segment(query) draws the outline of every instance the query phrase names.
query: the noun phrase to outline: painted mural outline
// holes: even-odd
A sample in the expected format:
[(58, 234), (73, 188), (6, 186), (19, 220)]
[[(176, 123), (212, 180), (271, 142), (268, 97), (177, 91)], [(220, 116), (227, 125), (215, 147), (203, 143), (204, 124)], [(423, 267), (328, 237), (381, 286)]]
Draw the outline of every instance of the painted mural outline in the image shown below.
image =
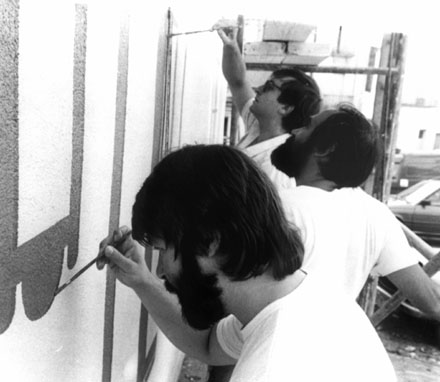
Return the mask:
[(1, 136), (0, 151), (1, 149), (0, 175), (2, 180), (0, 206), (0, 285), (0, 334), (7, 330), (12, 321), (15, 310), (17, 285), (21, 283), (23, 304), (26, 316), (31, 320), (37, 320), (46, 314), (54, 300), (54, 293), (58, 286), (62, 271), (65, 250), (67, 246), (67, 263), (69, 270), (75, 266), (78, 254), (79, 224), (81, 198), (84, 134), (85, 76), (87, 21), (87, 9), (85, 5), (75, 5), (75, 26), (73, 72), (73, 104), (72, 149), (70, 203), (69, 215), (17, 248), (19, 163), (18, 147), (19, 141), (18, 133), (19, 127), (18, 92), (19, 22), (19, 2), (0, 2), (3, 25), (10, 25), (10, 28), (2, 28), (0, 50), (4, 58), (0, 63), (0, 80), (2, 84), (0, 101), (1, 119), (5, 126), (0, 132)]
[[(72, 122), (71, 137), (67, 137), (67, 146), (71, 145), (70, 179), (66, 180), (70, 201), (56, 223), (40, 232), (23, 243), (19, 241), (19, 194), (20, 166), (25, 160), (20, 161), (19, 142), (19, 42), (20, 0), (0, 2), (0, 21), (9, 28), (0, 29), (0, 222), (0, 335), (8, 330), (14, 318), (18, 290), (20, 285), (25, 316), (32, 321), (38, 320), (49, 312), (55, 297), (55, 293), (59, 286), (64, 262), (70, 270), (77, 265), (79, 238), (84, 149), (86, 52), (88, 14), (87, 5), (77, 3), (66, 16), (76, 23), (72, 41), (73, 72), (72, 85)], [(130, 17), (124, 6), (124, 11), (119, 14), (119, 38), (115, 108), (113, 165), (111, 197), (109, 212), (109, 232), (119, 225), (127, 109)], [(104, 324), (103, 328), (102, 381), (108, 381), (112, 379), (116, 286), (114, 276), (107, 271), (105, 294)], [(148, 312), (142, 306), (139, 319), (138, 364), (138, 379), (148, 374), (155, 352), (155, 332), (149, 332), (150, 322)], [(159, 147), (160, 140), (156, 126), (161, 126), (163, 113), (162, 96), (156, 99), (155, 130), (155, 147)], [(157, 76), (156, 92), (162, 91), (163, 78)], [(146, 251), (147, 262), (151, 267), (152, 251)], [(89, 25), (93, 22), (93, 10), (90, 6)], [(28, 9), (22, 4), (22, 15)], [(157, 161), (158, 152), (153, 151), (153, 156)], [(22, 50), (26, 40), (22, 35)], [(93, 29), (88, 33), (93, 36)]]

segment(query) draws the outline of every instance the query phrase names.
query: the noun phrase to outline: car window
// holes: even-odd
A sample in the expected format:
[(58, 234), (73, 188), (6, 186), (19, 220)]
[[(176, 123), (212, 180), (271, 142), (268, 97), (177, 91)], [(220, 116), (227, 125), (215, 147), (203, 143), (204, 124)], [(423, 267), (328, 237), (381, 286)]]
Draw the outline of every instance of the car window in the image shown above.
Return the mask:
[(429, 201), (431, 205), (436, 205), (440, 206), (440, 190), (438, 190), (425, 199), (427, 201)]
[(406, 200), (409, 202), (417, 202), (418, 195), (428, 181), (425, 180), (418, 183), (402, 191), (396, 195), (397, 200), (398, 199)]
[(405, 200), (407, 202), (413, 205), (419, 204), (422, 200), (427, 200), (427, 198), (438, 190), (440, 186), (438, 181), (429, 180), (425, 180), (418, 183), (412, 186), (396, 195), (397, 199)]

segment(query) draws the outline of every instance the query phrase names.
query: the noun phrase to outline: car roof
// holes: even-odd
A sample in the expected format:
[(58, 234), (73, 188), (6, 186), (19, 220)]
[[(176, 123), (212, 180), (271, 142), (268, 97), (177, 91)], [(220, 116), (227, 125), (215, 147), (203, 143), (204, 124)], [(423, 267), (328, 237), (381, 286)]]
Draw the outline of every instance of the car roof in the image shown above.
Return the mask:
[(423, 180), (404, 190), (397, 194), (396, 197), (399, 199), (403, 199), (412, 204), (416, 204), (435, 192), (440, 189), (440, 179), (426, 179), (428, 180)]

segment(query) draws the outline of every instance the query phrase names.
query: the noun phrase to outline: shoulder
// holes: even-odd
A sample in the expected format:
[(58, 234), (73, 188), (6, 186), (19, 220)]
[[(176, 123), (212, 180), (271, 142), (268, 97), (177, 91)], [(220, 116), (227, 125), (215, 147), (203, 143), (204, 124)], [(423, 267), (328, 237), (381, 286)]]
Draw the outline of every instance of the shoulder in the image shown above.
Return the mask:
[(386, 204), (380, 201), (367, 193), (359, 187), (353, 188), (346, 188), (342, 188), (333, 192), (340, 194), (339, 195), (339, 199), (344, 200), (347, 204), (351, 203), (358, 206), (363, 208), (367, 212), (372, 214), (389, 215), (393, 216)]

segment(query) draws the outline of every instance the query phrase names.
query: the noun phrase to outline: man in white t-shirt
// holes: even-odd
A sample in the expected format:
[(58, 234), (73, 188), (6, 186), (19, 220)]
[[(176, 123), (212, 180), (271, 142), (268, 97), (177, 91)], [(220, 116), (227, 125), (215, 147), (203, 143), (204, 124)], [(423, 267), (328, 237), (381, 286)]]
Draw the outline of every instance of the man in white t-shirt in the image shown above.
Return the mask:
[(301, 229), (305, 246), (305, 256), (302, 267), (307, 272), (323, 278), (340, 287), (353, 298), (357, 297), (370, 273), (388, 277), (414, 305), (429, 315), (440, 320), (440, 288), (425, 273), (417, 263), (417, 259), (404, 234), (399, 223), (387, 206), (367, 194), (359, 187), (371, 173), (378, 153), (378, 132), (359, 111), (349, 106), (342, 106), (336, 110), (327, 110), (314, 117), (309, 125), (294, 131), (291, 138), (273, 152), (272, 159), (275, 166), (289, 176), (296, 178), (298, 187), (281, 195), (289, 219)]
[[(440, 288), (425, 273), (418, 264), (412, 249), (409, 245), (399, 223), (386, 205), (371, 197), (358, 187), (365, 181), (372, 170), (377, 156), (377, 132), (361, 113), (348, 106), (337, 109), (325, 111), (314, 117), (308, 126), (295, 130), (287, 141), (273, 152), (272, 159), (275, 166), (289, 176), (296, 178), (297, 185), (294, 189), (281, 191), (280, 195), (288, 219), (300, 229), (305, 249), (304, 257), (301, 269), (311, 277), (317, 278), (327, 292), (336, 296), (346, 295), (354, 302), (370, 273), (388, 277), (414, 305), (435, 319), (440, 320)], [(217, 328), (217, 338), (222, 349), (233, 358), (238, 359), (242, 353), (245, 333), (242, 323), (233, 315), (220, 322)], [(218, 380), (227, 381), (224, 373)]]
[[(291, 130), (307, 124), (311, 116), (319, 112), (321, 103), (320, 92), (315, 80), (298, 69), (285, 69), (274, 71), (268, 80), (263, 85), (256, 88), (252, 88), (247, 78), (245, 65), (237, 43), (237, 29), (224, 28), (217, 31), (223, 42), (223, 57), (222, 62), (223, 72), (232, 94), (233, 100), (242, 117), (246, 130), (245, 134), (240, 140), (236, 146), (244, 152), (258, 164), (278, 189), (289, 189), (295, 187), (295, 180), (288, 177), (273, 166), (270, 157), (273, 150), (284, 142), (290, 135)], [(176, 353), (176, 365), (183, 360), (183, 355)], [(164, 337), (158, 337), (162, 341)], [(162, 342), (158, 342), (161, 348)], [(214, 381), (214, 373), (211, 373)]]
[[(392, 365), (380, 340), (366, 316), (353, 300), (330, 288), (319, 278), (300, 269), (303, 247), (298, 233), (286, 219), (277, 191), (267, 176), (247, 155), (231, 147), (216, 145), (207, 146), (197, 145), (183, 148), (168, 155), (153, 170), (136, 196), (132, 218), (132, 235), (127, 227), (119, 229), (101, 243), (100, 250), (117, 279), (134, 290), (160, 329), (180, 350), (208, 364), (220, 365), (234, 362), (235, 357), (220, 345), (218, 333), (226, 326), (216, 324), (227, 316), (236, 318), (243, 326), (240, 330), (242, 346), (231, 382), (314, 382), (318, 380), (335, 381), (396, 381)], [(160, 251), (157, 273), (166, 281), (158, 279), (147, 267), (142, 249), (139, 244), (152, 246)], [(103, 257), (97, 267), (103, 267)]]
[[(243, 327), (236, 328), (241, 339), (236, 348), (229, 347), (220, 342), (222, 348), (232, 358), (238, 359), (232, 375), (230, 381), (311, 381), (390, 381), (395, 380), (394, 372), (380, 339), (365, 314), (357, 304), (340, 294), (331, 293), (321, 279), (308, 275), (293, 293), (271, 304), (262, 311), (249, 323)], [(228, 333), (220, 333), (221, 330), (227, 330), (227, 325), (219, 325), (217, 331), (219, 341), (228, 340)], [(223, 321), (233, 320), (237, 324), (238, 320), (232, 315)]]
[(317, 114), (320, 109), (321, 101), (319, 88), (313, 79), (298, 69), (283, 69), (274, 71), (268, 80), (263, 85), (256, 88), (252, 88), (246, 76), (246, 67), (237, 43), (237, 28), (218, 29), (218, 33), (223, 43), (222, 69), (231, 91), (233, 100), (243, 119), (246, 130), (246, 133), (236, 145), (258, 163), (277, 187), (290, 188), (294, 186), (294, 179), (290, 179), (272, 165), (270, 158), (272, 151), (286, 140), (290, 135), (291, 131), (308, 123), (311, 116)]

